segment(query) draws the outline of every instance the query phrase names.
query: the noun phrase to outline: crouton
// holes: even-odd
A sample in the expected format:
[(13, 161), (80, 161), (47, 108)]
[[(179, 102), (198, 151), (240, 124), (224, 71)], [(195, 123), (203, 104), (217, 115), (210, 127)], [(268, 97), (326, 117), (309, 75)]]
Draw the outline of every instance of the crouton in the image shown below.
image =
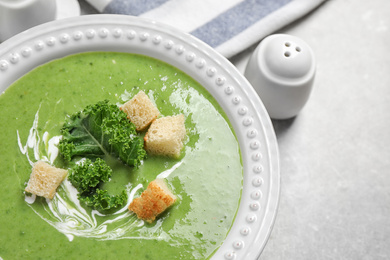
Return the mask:
[(37, 161), (33, 166), (31, 175), (26, 188), (25, 187), (25, 191), (30, 193), (50, 199), (54, 199), (53, 198), (56, 192), (57, 187), (59, 186), (66, 176), (68, 172), (67, 170), (57, 168), (48, 164), (48, 163), (41, 161)]
[(183, 140), (185, 136), (186, 132), (184, 121), (184, 115), (181, 114), (176, 116), (170, 116), (164, 117), (157, 119), (152, 123), (144, 137), (145, 145), (145, 149), (148, 153), (158, 155), (162, 155), (177, 158), (180, 156), (180, 153), (183, 146)]
[(120, 109), (127, 114), (128, 119), (135, 124), (137, 131), (142, 131), (148, 127), (152, 121), (156, 119), (159, 115), (159, 111), (149, 98), (143, 91), (139, 91), (133, 98), (121, 106)]
[(157, 216), (163, 212), (169, 207), (176, 201), (176, 196), (170, 191), (165, 182), (164, 179), (157, 179), (151, 182), (150, 182), (146, 190), (142, 193), (140, 197), (134, 199), (129, 206), (128, 209), (136, 214), (139, 219), (143, 219), (149, 223), (151, 223), (155, 220)]

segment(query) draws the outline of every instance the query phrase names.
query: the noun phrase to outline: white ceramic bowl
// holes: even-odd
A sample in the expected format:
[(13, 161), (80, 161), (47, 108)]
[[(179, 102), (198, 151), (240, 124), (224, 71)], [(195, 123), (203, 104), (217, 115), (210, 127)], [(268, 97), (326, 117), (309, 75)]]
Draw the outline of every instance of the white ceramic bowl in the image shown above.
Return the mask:
[(112, 15), (90, 15), (60, 20), (41, 25), (11, 38), (0, 45), (0, 91), (2, 92), (17, 79), (32, 69), (51, 60), (80, 52), (101, 51), (129, 52), (150, 56), (171, 64), (190, 75), (207, 89), (219, 103), (231, 121), (239, 142), (242, 155), (244, 173), (242, 196), (237, 215), (232, 227), (225, 241), (211, 259), (258, 259), (269, 237), (275, 218), (279, 199), (280, 185), (279, 165), (277, 143), (270, 119), (260, 99), (249, 83), (230, 62), (206, 44), (188, 34), (183, 33), (173, 28), (148, 20), (128, 16)]

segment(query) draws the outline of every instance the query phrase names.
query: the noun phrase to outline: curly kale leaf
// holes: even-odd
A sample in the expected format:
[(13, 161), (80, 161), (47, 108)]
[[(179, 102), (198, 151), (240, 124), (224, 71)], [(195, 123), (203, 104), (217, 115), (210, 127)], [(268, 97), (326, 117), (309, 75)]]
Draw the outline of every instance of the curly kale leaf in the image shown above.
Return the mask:
[(104, 160), (97, 158), (94, 163), (89, 159), (87, 159), (83, 162), (74, 166), (70, 171), (68, 178), (72, 185), (77, 188), (77, 189), (81, 194), (85, 194), (89, 193), (98, 187), (100, 183), (109, 181), (112, 174), (112, 169), (106, 164)]
[(110, 195), (107, 190), (104, 190), (96, 189), (96, 192), (87, 196), (79, 197), (80, 201), (84, 202), (87, 206), (91, 207), (99, 211), (107, 211), (109, 210), (118, 208), (124, 204), (127, 200), (127, 194), (125, 190), (124, 190), (118, 195)]
[(62, 155), (67, 161), (71, 161), (76, 156), (80, 156), (90, 158), (102, 157), (105, 155), (112, 155), (118, 157), (124, 162), (130, 166), (138, 167), (143, 159), (146, 157), (146, 152), (143, 147), (143, 139), (137, 135), (135, 125), (128, 120), (126, 114), (115, 105), (107, 103), (109, 101), (103, 101), (93, 105), (87, 106), (84, 110), (70, 116), (61, 130), (63, 137), (59, 144), (59, 148)]
[(98, 158), (93, 162), (89, 159), (87, 159), (72, 168), (68, 177), (73, 186), (79, 191), (78, 197), (80, 201), (85, 203), (88, 206), (100, 211), (105, 211), (121, 207), (127, 200), (127, 194), (125, 189), (118, 195), (110, 195), (107, 190), (100, 189), (99, 186), (104, 182), (108, 182), (112, 174), (112, 170), (103, 159)]

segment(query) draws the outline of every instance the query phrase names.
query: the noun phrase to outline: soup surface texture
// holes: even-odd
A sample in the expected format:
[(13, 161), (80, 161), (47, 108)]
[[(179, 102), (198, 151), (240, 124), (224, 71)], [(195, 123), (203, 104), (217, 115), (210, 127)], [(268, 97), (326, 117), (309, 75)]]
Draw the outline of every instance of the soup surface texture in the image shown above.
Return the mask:
[[(241, 196), (243, 172), (238, 142), (225, 114), (210, 94), (198, 83), (180, 70), (160, 61), (142, 55), (105, 52), (92, 52), (73, 55), (47, 63), (30, 72), (16, 82), (0, 95), (0, 154), (1, 158), (0, 169), (1, 182), (0, 197), (0, 259), (178, 259), (209, 259), (223, 242), (234, 220)], [(104, 186), (112, 195), (126, 189), (128, 196), (127, 204), (120, 210), (104, 214), (89, 208), (78, 201), (76, 190), (67, 179), (60, 185), (53, 201), (23, 193), (31, 172), (32, 164), (38, 160), (43, 160), (61, 168), (66, 168), (56, 146), (61, 137), (60, 129), (68, 116), (102, 100), (106, 100), (119, 106), (127, 101), (141, 90), (144, 91), (156, 105), (162, 116), (184, 114), (187, 133), (184, 147), (178, 160), (149, 155), (138, 169), (127, 166), (115, 159), (105, 158), (113, 170), (113, 177)], [(179, 200), (152, 224), (141, 221), (126, 206), (143, 191), (157, 177), (165, 178), (168, 185)]]

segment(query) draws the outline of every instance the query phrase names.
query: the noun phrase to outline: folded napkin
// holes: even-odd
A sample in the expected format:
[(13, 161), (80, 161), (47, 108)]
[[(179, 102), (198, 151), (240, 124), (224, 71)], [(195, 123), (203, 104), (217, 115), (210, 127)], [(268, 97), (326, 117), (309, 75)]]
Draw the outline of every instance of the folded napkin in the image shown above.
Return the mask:
[(325, 0), (86, 0), (101, 13), (120, 14), (124, 14), (148, 18), (166, 24), (173, 26), (196, 37), (210, 45), (223, 55), (228, 58), (244, 50), (259, 41), (266, 36), (285, 26), (308, 13)]

